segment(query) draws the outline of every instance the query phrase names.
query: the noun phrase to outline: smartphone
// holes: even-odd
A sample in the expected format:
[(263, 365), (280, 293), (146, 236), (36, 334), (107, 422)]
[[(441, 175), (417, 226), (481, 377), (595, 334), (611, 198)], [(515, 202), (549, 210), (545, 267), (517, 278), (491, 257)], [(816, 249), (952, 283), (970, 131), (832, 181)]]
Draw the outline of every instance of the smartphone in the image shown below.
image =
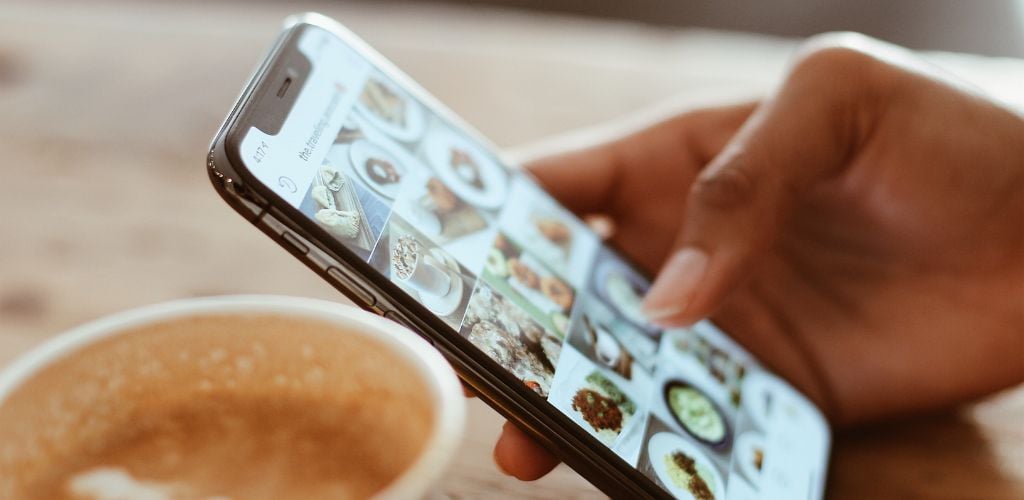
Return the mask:
[(504, 161), (495, 147), (403, 73), (340, 24), (317, 14), (294, 15), (245, 89), (213, 141), (207, 164), (212, 183), (229, 205), (361, 307), (401, 323), (437, 346), (477, 395), (613, 498), (820, 498), (823, 494), (831, 436), (822, 412), (709, 321), (687, 329), (662, 330), (646, 321), (639, 307), (651, 281), (546, 193), (530, 175)]

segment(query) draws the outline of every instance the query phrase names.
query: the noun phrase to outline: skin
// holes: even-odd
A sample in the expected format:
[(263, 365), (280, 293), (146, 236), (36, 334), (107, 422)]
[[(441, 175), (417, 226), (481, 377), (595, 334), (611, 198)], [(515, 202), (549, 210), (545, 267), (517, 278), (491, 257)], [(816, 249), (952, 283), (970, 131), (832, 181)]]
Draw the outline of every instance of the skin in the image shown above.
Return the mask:
[[(658, 276), (644, 303), (651, 320), (666, 326), (684, 326), (709, 316), (733, 337), (816, 402), (837, 427), (946, 408), (1020, 383), (1024, 378), (1024, 118), (921, 62), (905, 50), (855, 35), (831, 35), (811, 39), (795, 61), (782, 87), (762, 102), (685, 113), (614, 140), (546, 157), (528, 164), (546, 189), (581, 216), (600, 214), (614, 222), (613, 244)], [(558, 464), (556, 459), (516, 427), (507, 423), (493, 453), (500, 469), (524, 481), (540, 478)]]

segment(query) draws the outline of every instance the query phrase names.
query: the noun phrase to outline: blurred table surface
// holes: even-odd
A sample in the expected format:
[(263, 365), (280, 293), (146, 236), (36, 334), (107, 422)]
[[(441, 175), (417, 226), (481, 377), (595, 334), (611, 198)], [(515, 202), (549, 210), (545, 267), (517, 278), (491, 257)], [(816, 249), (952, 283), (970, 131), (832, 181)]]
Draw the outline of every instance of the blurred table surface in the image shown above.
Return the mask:
[[(134, 306), (181, 297), (234, 293), (276, 293), (344, 300), (339, 294), (231, 211), (210, 188), (203, 165), (208, 141), (289, 11), (318, 10), (344, 21), (501, 146), (514, 146), (599, 122), (636, 123), (634, 111), (685, 107), (755, 97), (776, 85), (795, 46), (794, 41), (699, 30), (664, 30), (637, 25), (541, 16), (505, 11), (395, 4), (216, 2), (41, 2), (3, 0), (0, 9), (0, 365), (71, 325)], [(842, 432), (836, 437), (829, 482), (829, 498), (1024, 498), (1024, 388), (1020, 387), (979, 403), (940, 414)], [(441, 488), (452, 497), (576, 498), (600, 493), (564, 465), (543, 480), (523, 484), (502, 475), (491, 464), (491, 446), (502, 419), (482, 403), (473, 401), (467, 440)], [(929, 53), (934, 61), (1012, 105), (1024, 106), (1024, 61)]]

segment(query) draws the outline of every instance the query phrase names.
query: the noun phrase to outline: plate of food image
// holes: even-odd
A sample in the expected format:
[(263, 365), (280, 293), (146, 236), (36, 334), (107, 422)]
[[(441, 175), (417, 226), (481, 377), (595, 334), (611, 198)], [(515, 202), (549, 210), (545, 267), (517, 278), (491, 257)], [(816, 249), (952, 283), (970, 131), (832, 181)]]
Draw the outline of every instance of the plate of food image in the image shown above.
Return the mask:
[(384, 198), (391, 200), (395, 199), (400, 187), (401, 180), (407, 174), (407, 167), (398, 159), (396, 155), (379, 145), (364, 139), (360, 139), (352, 143), (349, 149), (349, 155), (353, 169), (362, 181), (371, 189)]
[(673, 332), (671, 342), (676, 352), (685, 357), (691, 357), (707, 371), (708, 375), (724, 388), (729, 394), (729, 401), (733, 408), (738, 408), (742, 400), (741, 384), (748, 370), (746, 362), (725, 346), (710, 342), (703, 334), (690, 330)]
[(538, 255), (555, 267), (562, 267), (566, 266), (571, 255), (574, 239), (574, 230), (565, 219), (550, 208), (546, 210), (536, 209), (529, 217), (529, 222), (521, 225), (522, 239), (527, 242), (532, 252)]
[(315, 206), (314, 218), (325, 230), (349, 244), (368, 250), (373, 245), (373, 236), (370, 231), (363, 209), (351, 184), (341, 171), (325, 160), (313, 180), (310, 194)]
[(415, 140), (421, 136), (425, 128), (425, 116), (423, 108), (395, 85), (376, 76), (372, 76), (367, 82), (356, 104), (356, 108), (362, 113), (373, 126), (397, 140), (407, 142)]
[(555, 336), (550, 334), (545, 334), (538, 342), (544, 355), (552, 368), (556, 367), (561, 354), (562, 340)]
[(467, 290), (464, 286), (460, 272), (460, 267), (455, 259), (438, 248), (432, 248), (429, 254), (444, 272), (451, 278), (451, 288), (447, 293), (439, 295), (426, 293), (420, 293), (420, 300), (426, 308), (440, 316), (447, 316), (457, 311)]
[(531, 219), (532, 224), (530, 227), (534, 229), (544, 239), (567, 253), (572, 244), (573, 234), (572, 230), (567, 222), (558, 217), (541, 214), (535, 214)]
[(594, 371), (586, 376), (584, 384), (573, 394), (570, 405), (574, 417), (578, 420), (582, 420), (584, 427), (589, 429), (601, 441), (610, 448), (636, 413), (637, 409), (636, 404), (611, 380), (598, 371)]
[(485, 269), (490, 273), (499, 278), (507, 278), (509, 275), (509, 271), (506, 258), (503, 252), (496, 248), (491, 248), (488, 252), (485, 262)]
[(481, 285), (470, 301), (460, 333), (487, 355), (522, 381), (542, 397), (548, 396), (554, 373), (554, 366), (561, 352), (560, 342), (546, 334), (543, 327), (531, 319), (528, 314), (486, 285)]
[(563, 280), (549, 272), (539, 261), (529, 254), (521, 254), (517, 257), (507, 258), (506, 263), (509, 276), (509, 285), (533, 304), (547, 313), (556, 312), (565, 313), (570, 310), (575, 299), (575, 291)]
[(648, 442), (647, 451), (650, 462), (659, 480), (675, 498), (685, 500), (713, 500), (725, 498), (725, 489), (723, 479), (710, 460), (697, 446), (678, 435), (670, 432), (661, 432), (652, 436)]
[(468, 203), (482, 209), (491, 210), (500, 208), (505, 202), (509, 187), (509, 179), (506, 170), (492, 159), (482, 147), (448, 129), (437, 129), (429, 134), (425, 141), (427, 159), (443, 183), (453, 192)]
[(691, 437), (704, 444), (714, 448), (726, 448), (730, 444), (731, 430), (724, 412), (707, 394), (689, 383), (679, 380), (670, 380), (665, 383), (663, 393), (664, 401), (670, 413), (674, 419)]

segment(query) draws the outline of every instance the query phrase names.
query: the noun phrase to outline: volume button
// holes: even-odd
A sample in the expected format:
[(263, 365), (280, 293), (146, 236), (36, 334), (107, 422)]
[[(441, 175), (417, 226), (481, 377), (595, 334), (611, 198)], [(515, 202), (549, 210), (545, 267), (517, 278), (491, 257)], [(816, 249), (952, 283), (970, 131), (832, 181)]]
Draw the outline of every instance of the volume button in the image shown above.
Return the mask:
[(284, 230), (281, 234), (282, 239), (291, 247), (297, 251), (302, 254), (307, 254), (309, 250), (308, 246), (304, 243), (296, 236), (290, 232)]

